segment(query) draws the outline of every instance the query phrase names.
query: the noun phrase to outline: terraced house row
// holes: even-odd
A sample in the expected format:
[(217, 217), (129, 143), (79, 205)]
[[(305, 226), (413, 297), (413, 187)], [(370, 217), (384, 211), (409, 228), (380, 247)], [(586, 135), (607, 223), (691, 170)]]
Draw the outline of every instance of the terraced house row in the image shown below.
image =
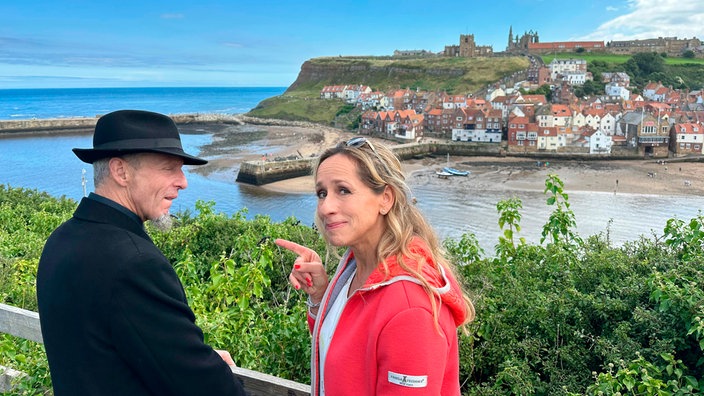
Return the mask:
[[(561, 103), (550, 103), (544, 95), (524, 95), (521, 90), (497, 88), (489, 91), (485, 98), (475, 98), (470, 95), (453, 95), (405, 89), (385, 93), (368, 90), (356, 96), (355, 104), (367, 110), (361, 116), (360, 133), (401, 140), (416, 141), (424, 137), (441, 138), (456, 141), (494, 144), (503, 143), (509, 152), (559, 152), (601, 154), (635, 154), (647, 157), (666, 158), (671, 155), (678, 156), (703, 154), (704, 132), (704, 97), (702, 91), (680, 92), (654, 82), (646, 85), (642, 95), (605, 95), (583, 99), (568, 96), (555, 98)], [(624, 76), (616, 73), (606, 76), (610, 84), (629, 84)], [(380, 107), (381, 111), (369, 110)]]

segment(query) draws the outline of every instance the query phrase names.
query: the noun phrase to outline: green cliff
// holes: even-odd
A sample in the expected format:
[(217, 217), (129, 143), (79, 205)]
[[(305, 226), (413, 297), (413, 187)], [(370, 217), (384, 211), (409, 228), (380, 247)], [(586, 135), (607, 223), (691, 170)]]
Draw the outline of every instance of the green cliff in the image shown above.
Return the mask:
[(309, 121), (328, 124), (333, 122), (338, 115), (347, 111), (341, 101), (319, 99), (321, 89), (326, 85), (366, 84), (374, 90), (383, 91), (408, 88), (429, 91), (442, 91), (452, 94), (465, 94), (478, 92), (489, 84), (528, 68), (530, 62), (524, 57), (454, 58), (435, 57), (423, 58), (361, 57), (324, 57), (309, 60), (304, 63), (295, 82), (280, 96), (267, 99), (250, 111), (249, 115), (259, 117)]

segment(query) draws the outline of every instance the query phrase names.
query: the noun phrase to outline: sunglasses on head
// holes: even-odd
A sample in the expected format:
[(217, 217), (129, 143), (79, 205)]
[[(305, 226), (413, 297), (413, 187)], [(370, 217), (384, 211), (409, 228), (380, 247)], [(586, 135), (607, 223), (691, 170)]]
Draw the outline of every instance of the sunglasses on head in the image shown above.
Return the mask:
[(358, 148), (366, 144), (370, 147), (374, 154), (378, 156), (378, 154), (375, 148), (371, 142), (367, 139), (363, 137), (356, 137), (340, 144), (341, 145), (348, 147)]

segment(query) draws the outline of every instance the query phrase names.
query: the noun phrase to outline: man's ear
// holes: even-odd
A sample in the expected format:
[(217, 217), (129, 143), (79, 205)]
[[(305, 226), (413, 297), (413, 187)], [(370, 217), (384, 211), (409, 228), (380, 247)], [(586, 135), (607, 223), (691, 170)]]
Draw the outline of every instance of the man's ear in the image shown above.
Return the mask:
[(130, 177), (130, 173), (129, 164), (122, 158), (118, 157), (114, 157), (109, 160), (109, 165), (110, 177), (119, 185), (125, 187)]

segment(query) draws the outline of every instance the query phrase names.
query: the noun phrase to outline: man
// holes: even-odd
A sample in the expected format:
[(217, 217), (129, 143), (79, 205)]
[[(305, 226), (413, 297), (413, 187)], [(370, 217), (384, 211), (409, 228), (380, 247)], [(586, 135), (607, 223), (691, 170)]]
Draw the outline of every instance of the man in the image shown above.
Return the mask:
[(167, 259), (158, 249), (144, 230), (143, 223), (148, 220), (159, 222), (169, 219), (169, 209), (179, 190), (188, 187), (182, 165), (200, 165), (208, 162), (183, 152), (178, 128), (168, 116), (145, 111), (122, 110), (103, 115), (96, 124), (92, 149), (72, 149), (79, 159), (94, 166), (95, 192), (82, 199), (73, 216), (52, 233), (43, 249), (37, 276), (37, 294), (42, 332), (56, 396), (69, 395), (244, 395), (227, 364), (235, 365), (227, 351), (215, 351), (204, 343), (203, 335), (188, 304), (182, 285)]

